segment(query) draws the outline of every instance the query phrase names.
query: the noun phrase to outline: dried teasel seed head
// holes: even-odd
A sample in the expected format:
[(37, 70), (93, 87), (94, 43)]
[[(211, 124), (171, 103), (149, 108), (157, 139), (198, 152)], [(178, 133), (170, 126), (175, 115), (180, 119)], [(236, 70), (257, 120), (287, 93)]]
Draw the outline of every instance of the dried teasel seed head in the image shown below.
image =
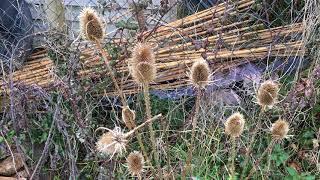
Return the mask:
[(132, 175), (139, 175), (143, 172), (144, 160), (143, 155), (139, 152), (135, 151), (135, 152), (130, 153), (127, 158), (128, 170), (129, 168), (129, 170)]
[(125, 134), (123, 133), (119, 127), (115, 127), (114, 129), (107, 132), (102, 135), (96, 144), (96, 147), (99, 152), (104, 153), (112, 156), (117, 153), (122, 154), (122, 152), (126, 150), (125, 147), (127, 142)]
[(238, 112), (233, 114), (232, 114), (227, 120), (225, 123), (225, 133), (231, 136), (232, 137), (239, 137), (242, 133), (244, 128), (245, 120), (243, 116), (243, 115)]
[(190, 79), (192, 83), (195, 87), (201, 88), (205, 88), (208, 84), (210, 76), (210, 69), (207, 62), (204, 60), (203, 60), (195, 62), (192, 66), (191, 69)]
[(289, 130), (289, 125), (287, 121), (280, 119), (278, 120), (274, 123), (273, 123), (271, 128), (271, 132), (273, 139), (277, 140), (281, 140), (285, 138), (286, 137)]
[(133, 65), (131, 71), (132, 76), (134, 80), (138, 83), (144, 84), (148, 84), (154, 80), (156, 76), (156, 68), (154, 64), (147, 62), (141, 62), (136, 65)]
[(271, 107), (276, 103), (278, 95), (279, 89), (278, 84), (272, 81), (273, 80), (269, 80), (262, 83), (258, 90), (257, 97), (258, 103), (261, 107), (265, 108), (266, 107)]
[(80, 21), (80, 29), (82, 36), (86, 39), (95, 42), (96, 40), (100, 41), (99, 40), (103, 39), (104, 35), (104, 28), (103, 24), (101, 20), (94, 9), (90, 8), (84, 8), (81, 12), (79, 17)]
[(132, 60), (131, 60), (132, 65), (136, 65), (141, 62), (147, 62), (153, 64), (155, 63), (155, 56), (151, 46), (149, 44), (143, 43), (138, 43), (133, 50)]
[(125, 124), (129, 129), (134, 129), (132, 128), (136, 127), (135, 122), (135, 112), (132, 110), (127, 106), (123, 108), (122, 111), (122, 118)]

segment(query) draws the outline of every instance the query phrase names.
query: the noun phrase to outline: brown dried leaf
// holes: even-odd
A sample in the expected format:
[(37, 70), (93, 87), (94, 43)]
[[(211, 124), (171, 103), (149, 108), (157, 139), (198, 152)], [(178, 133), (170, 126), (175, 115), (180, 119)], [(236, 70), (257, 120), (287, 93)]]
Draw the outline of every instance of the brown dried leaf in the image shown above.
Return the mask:
[(15, 161), (15, 167), (14, 166), (13, 160), (12, 156), (10, 156), (4, 160), (0, 162), (0, 175), (6, 176), (10, 176), (15, 174), (16, 173), (15, 168), (16, 167), (17, 171), (18, 170), (23, 167), (23, 160), (20, 154), (16, 153), (14, 153)]
[(289, 164), (289, 167), (294, 168), (297, 172), (301, 172), (301, 167), (299, 163), (295, 161), (291, 161), (293, 162), (289, 162), (288, 166)]

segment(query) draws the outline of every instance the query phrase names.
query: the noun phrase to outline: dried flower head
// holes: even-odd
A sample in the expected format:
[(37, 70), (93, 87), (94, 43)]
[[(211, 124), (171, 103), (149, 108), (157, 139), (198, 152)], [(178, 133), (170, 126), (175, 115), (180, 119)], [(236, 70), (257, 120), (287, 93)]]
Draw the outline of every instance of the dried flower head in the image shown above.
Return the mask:
[(144, 160), (143, 156), (142, 155), (140, 152), (134, 151), (136, 152), (131, 152), (128, 156), (127, 158), (128, 168), (131, 174), (134, 175), (139, 175), (143, 172)]
[(97, 14), (94, 9), (90, 8), (84, 8), (81, 12), (79, 17), (80, 21), (80, 29), (83, 37), (87, 39), (87, 40), (94, 41), (103, 39), (104, 35), (104, 28), (103, 24), (101, 20)]
[(207, 62), (204, 60), (203, 60), (195, 62), (192, 66), (191, 69), (190, 79), (192, 83), (195, 87), (201, 88), (205, 88), (208, 84), (210, 76), (210, 69)]
[(96, 144), (96, 147), (99, 152), (104, 153), (112, 156), (110, 157), (112, 157), (117, 153), (122, 154), (122, 152), (126, 150), (125, 147), (127, 142), (126, 135), (121, 131), (120, 127), (115, 127), (114, 130), (109, 130), (109, 132), (103, 134), (100, 138)]
[(245, 121), (243, 115), (238, 112), (233, 114), (227, 119), (227, 121), (225, 123), (225, 133), (233, 137), (238, 137), (242, 134), (244, 127)]
[(133, 79), (138, 83), (147, 84), (148, 84), (154, 80), (156, 76), (156, 68), (154, 64), (147, 62), (140, 62), (139, 64), (133, 65), (131, 71)]
[(279, 89), (278, 84), (272, 81), (273, 80), (269, 80), (262, 83), (258, 90), (257, 97), (258, 103), (261, 107), (265, 108), (266, 107), (271, 107), (276, 103), (278, 95)]
[(153, 51), (150, 45), (145, 43), (138, 43), (133, 50), (132, 61), (132, 65), (136, 65), (141, 62), (147, 62), (153, 64), (155, 63), (155, 56)]
[(134, 129), (132, 128), (136, 127), (135, 122), (135, 112), (132, 110), (127, 106), (128, 107), (124, 107), (122, 110), (122, 118), (125, 124), (129, 129)]
[(276, 121), (276, 122), (272, 124), (271, 131), (272, 137), (276, 140), (280, 140), (286, 137), (289, 130), (289, 124), (284, 120), (280, 119)]

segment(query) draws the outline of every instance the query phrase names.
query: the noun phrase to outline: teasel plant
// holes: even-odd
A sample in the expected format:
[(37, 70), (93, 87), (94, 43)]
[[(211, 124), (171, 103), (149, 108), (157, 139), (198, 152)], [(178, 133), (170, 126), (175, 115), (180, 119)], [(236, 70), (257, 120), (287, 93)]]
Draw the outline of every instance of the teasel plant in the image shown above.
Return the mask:
[(155, 116), (154, 117), (147, 120), (143, 123), (126, 133), (119, 127), (116, 126), (114, 129), (110, 129), (105, 127), (100, 127), (95, 130), (95, 132), (99, 131), (100, 130), (107, 130), (107, 132), (102, 135), (99, 139), (96, 144), (96, 148), (98, 152), (109, 155), (111, 160), (116, 154), (124, 154), (122, 153), (126, 151), (126, 146), (128, 142), (129, 137), (134, 136), (135, 132), (142, 128), (146, 125), (162, 117), (162, 114), (159, 114)]
[[(258, 160), (254, 163), (252, 168), (249, 172), (248, 177), (247, 175), (246, 180), (250, 179), (250, 177), (254, 174), (260, 163), (266, 154), (271, 154), (274, 146), (277, 143), (279, 143), (284, 139), (288, 137), (289, 127), (289, 125), (287, 121), (282, 119), (279, 119), (273, 123), (270, 129), (271, 136), (271, 140), (269, 144)], [(269, 155), (267, 159), (268, 165), (269, 166), (270, 164), (270, 157)], [(267, 168), (269, 168), (268, 166)]]
[(241, 174), (240, 179), (243, 179), (247, 169), (246, 168), (249, 161), (250, 155), (252, 148), (254, 142), (258, 133), (258, 132), (261, 128), (261, 119), (265, 112), (268, 108), (271, 109), (277, 103), (279, 94), (279, 84), (272, 80), (267, 80), (263, 82), (262, 82), (259, 87), (256, 93), (257, 104), (260, 106), (260, 111), (257, 119), (256, 120), (257, 123), (254, 130), (252, 135), (247, 149), (246, 150), (245, 158), (243, 167), (244, 167)]
[(142, 174), (144, 170), (144, 160), (143, 156), (140, 152), (136, 151), (134, 151), (129, 154), (127, 158), (127, 164), (129, 172), (134, 176), (136, 175), (137, 176), (139, 180), (142, 180)]
[(229, 159), (230, 163), (230, 170), (231, 178), (229, 179), (236, 179), (235, 174), (235, 161), (234, 163), (236, 156), (236, 138), (239, 138), (243, 132), (245, 123), (245, 119), (244, 119), (243, 115), (238, 112), (237, 112), (233, 114), (226, 120), (225, 124), (225, 133), (230, 136), (231, 143), (232, 147), (231, 151), (231, 155)]
[[(130, 70), (133, 80), (138, 84), (142, 85), (145, 104), (146, 116), (148, 120), (152, 115), (151, 110), (151, 106), (149, 90), (150, 86), (148, 85), (154, 80), (156, 76), (156, 72), (155, 57), (152, 47), (149, 44), (145, 43), (138, 43), (133, 50), (133, 54), (130, 62), (129, 63)], [(159, 172), (160, 178), (160, 180), (162, 175), (161, 171), (161, 168), (159, 156), (157, 149), (155, 134), (152, 123), (148, 123), (148, 124), (150, 136), (150, 140), (152, 144), (152, 149), (154, 157), (155, 162)]]
[(111, 67), (109, 63), (109, 57), (108, 53), (104, 50), (101, 44), (101, 42), (105, 36), (104, 32), (104, 28), (105, 28), (102, 20), (94, 9), (90, 8), (84, 8), (81, 12), (79, 17), (80, 25), (80, 31), (83, 37), (95, 45), (97, 49), (100, 53), (102, 56), (104, 62), (112, 80), (116, 90), (118, 92), (123, 107), (127, 107), (127, 103), (125, 99), (125, 96), (116, 79), (116, 76)]
[[(128, 105), (127, 107), (122, 108), (122, 119), (128, 129), (132, 130), (133, 129), (136, 127), (135, 119), (136, 119), (135, 111), (131, 110)], [(141, 150), (144, 157), (144, 158), (151, 168), (152, 171), (154, 171), (152, 167), (152, 165), (148, 157), (148, 154), (145, 148), (144, 144), (142, 140), (141, 133), (140, 135), (139, 130), (136, 130), (135, 133), (137, 139)]]
[(198, 121), (200, 107), (201, 91), (203, 89), (209, 84), (211, 73), (208, 63), (204, 60), (200, 60), (192, 64), (189, 76), (189, 79), (191, 83), (196, 89), (197, 93), (195, 107), (195, 111), (194, 115), (192, 119), (192, 127), (190, 144), (188, 146), (188, 151), (185, 168), (183, 170), (182, 175), (182, 179), (186, 179), (186, 177), (189, 173), (192, 174), (191, 162), (192, 160), (192, 154), (194, 147), (194, 142), (197, 125), (197, 121)]

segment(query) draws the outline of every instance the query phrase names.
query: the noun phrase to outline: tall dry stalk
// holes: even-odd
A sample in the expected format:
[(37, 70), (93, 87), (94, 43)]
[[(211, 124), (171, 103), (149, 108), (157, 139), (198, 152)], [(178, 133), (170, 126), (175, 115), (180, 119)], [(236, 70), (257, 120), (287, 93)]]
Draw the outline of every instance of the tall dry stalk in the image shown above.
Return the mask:
[[(159, 172), (160, 178), (161, 180), (162, 175), (160, 163), (159, 155), (157, 151), (156, 144), (155, 133), (153, 129), (152, 122), (148, 123), (148, 125), (150, 134), (150, 138), (152, 145), (152, 150), (154, 155), (154, 159)], [(147, 119), (151, 119), (149, 118), (152, 117), (151, 108), (150, 98), (149, 91), (149, 84), (145, 83), (143, 83), (143, 91), (145, 104), (146, 112)]]
[(194, 116), (192, 120), (192, 131), (190, 143), (188, 149), (188, 155), (186, 161), (186, 166), (182, 173), (182, 179), (186, 179), (186, 177), (191, 170), (192, 153), (194, 148), (195, 131), (197, 127), (197, 122), (199, 115), (200, 104), (201, 94), (201, 90), (205, 88), (209, 83), (210, 75), (210, 69), (208, 64), (205, 60), (201, 60), (194, 63), (191, 68), (190, 76), (190, 80), (192, 83), (195, 88), (196, 86), (197, 92)]
[(200, 108), (201, 90), (202, 89), (198, 89), (197, 92), (196, 102), (195, 107), (195, 111), (194, 115), (192, 119), (192, 127), (191, 138), (190, 143), (188, 147), (188, 154), (186, 162), (186, 166), (183, 172), (182, 173), (182, 179), (186, 179), (186, 177), (190, 171), (192, 174), (191, 169), (192, 154), (194, 147), (195, 132), (197, 125), (197, 121), (199, 113)]
[[(135, 48), (134, 48), (130, 66), (131, 68), (131, 74), (136, 83), (140, 84), (142, 85), (145, 104), (146, 113), (147, 119), (152, 116), (151, 109), (151, 105), (149, 91), (149, 84), (155, 79), (156, 75), (155, 56), (153, 51), (151, 47), (147, 44), (142, 43), (138, 43)], [(159, 172), (158, 171), (161, 180), (162, 177), (161, 166), (159, 160), (159, 156), (157, 150), (156, 142), (155, 133), (153, 129), (152, 123), (148, 124), (150, 136), (150, 140), (152, 144), (152, 151), (154, 155), (154, 159)]]
[(241, 136), (242, 132), (243, 133), (245, 122), (243, 115), (238, 112), (233, 114), (226, 120), (225, 125), (225, 133), (230, 136), (231, 145), (232, 145), (229, 161), (230, 161), (230, 169), (231, 179), (234, 179), (235, 177), (235, 166), (236, 148), (236, 138)]

